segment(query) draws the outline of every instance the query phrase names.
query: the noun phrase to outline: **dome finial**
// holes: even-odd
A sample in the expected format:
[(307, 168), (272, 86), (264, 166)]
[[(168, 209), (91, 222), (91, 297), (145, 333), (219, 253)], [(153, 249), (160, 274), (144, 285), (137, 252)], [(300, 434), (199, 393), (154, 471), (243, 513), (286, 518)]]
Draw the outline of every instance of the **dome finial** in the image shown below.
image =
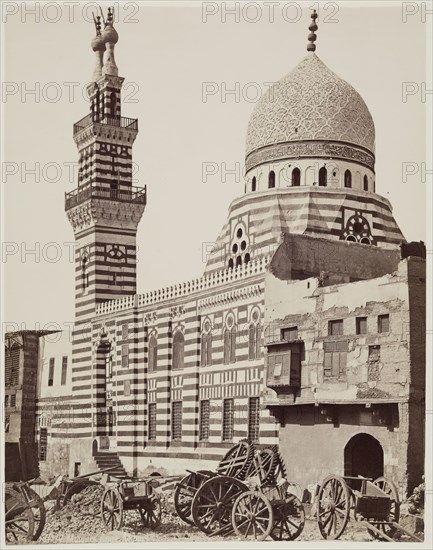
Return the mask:
[(309, 27), (310, 33), (308, 36), (309, 45), (308, 43), (307, 47), (307, 51), (312, 52), (316, 51), (316, 45), (314, 44), (315, 40), (316, 42), (317, 36), (314, 31), (317, 31), (318, 27), (316, 23), (317, 15), (316, 9), (312, 11), (314, 12), (311, 15), (312, 22)]

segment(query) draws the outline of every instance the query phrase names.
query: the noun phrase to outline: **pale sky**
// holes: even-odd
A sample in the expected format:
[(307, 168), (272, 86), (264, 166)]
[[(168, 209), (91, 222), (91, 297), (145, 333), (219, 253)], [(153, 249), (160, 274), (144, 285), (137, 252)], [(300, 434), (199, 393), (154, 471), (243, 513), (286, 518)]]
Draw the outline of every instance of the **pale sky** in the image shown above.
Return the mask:
[[(202, 244), (214, 241), (224, 223), (230, 202), (243, 193), (242, 173), (247, 122), (255, 104), (254, 95), (289, 72), (306, 55), (310, 3), (301, 2), (298, 15), (294, 9), (283, 11), (286, 1), (275, 8), (274, 21), (269, 22), (269, 8), (239, 14), (239, 22), (220, 8), (203, 23), (201, 2), (192, 7), (175, 6), (134, 8), (135, 3), (127, 2), (116, 25), (120, 38), (115, 51), (119, 74), (125, 77), (129, 102), (123, 105), (123, 115), (139, 119), (139, 133), (132, 152), (138, 168), (136, 185), (148, 185), (148, 204), (138, 229), (138, 293), (201, 276), (203, 271)], [(67, 3), (57, 3), (61, 12), (46, 11), (39, 5), (40, 22), (17, 3), (17, 13), (8, 15), (4, 31), (4, 79), (8, 84), (4, 105), (3, 208), (3, 250), (11, 253), (3, 258), (4, 321), (26, 324), (22, 327), (32, 329), (50, 322), (61, 324), (73, 321), (74, 267), (68, 255), (74, 235), (64, 212), (64, 193), (76, 187), (66, 163), (77, 162), (78, 154), (72, 138), (72, 124), (88, 114), (89, 106), (81, 93), (93, 73), (94, 55), (89, 45), (95, 31), (92, 23), (83, 19), (83, 6), (67, 7)], [(426, 187), (432, 179), (422, 182), (421, 163), (426, 160), (425, 127), (426, 114), (421, 91), (425, 80), (427, 26), (420, 12), (403, 19), (402, 7), (357, 7), (351, 2), (327, 2), (328, 10), (319, 9), (317, 54), (335, 72), (358, 90), (372, 113), (376, 129), (376, 191), (391, 201), (396, 219), (407, 240), (426, 240)], [(203, 162), (216, 164), (219, 173), (202, 180)], [(240, 171), (240, 177), (227, 173), (225, 182), (220, 172), (224, 162), (227, 169)], [(403, 162), (412, 163), (408, 169), (419, 173), (402, 178)], [(240, 90), (238, 99), (232, 93), (222, 101), (223, 88)], [(202, 100), (203, 85), (218, 92)], [(24, 170), (33, 170), (38, 162), (40, 181)], [(403, 102), (402, 88), (404, 81), (410, 94)], [(39, 248), (38, 262), (28, 251)], [(38, 98), (29, 92), (36, 87)], [(84, 11), (90, 15), (92, 3)], [(218, 4), (209, 3), (209, 11)]]

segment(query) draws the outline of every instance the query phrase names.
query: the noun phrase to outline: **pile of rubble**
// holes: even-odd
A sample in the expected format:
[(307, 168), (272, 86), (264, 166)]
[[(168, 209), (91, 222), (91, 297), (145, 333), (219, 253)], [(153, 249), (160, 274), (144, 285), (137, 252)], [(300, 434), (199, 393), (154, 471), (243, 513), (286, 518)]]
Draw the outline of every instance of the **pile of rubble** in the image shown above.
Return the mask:
[(101, 485), (90, 485), (78, 493), (72, 495), (71, 500), (64, 506), (60, 508), (51, 500), (48, 504), (53, 504), (47, 511), (47, 517), (45, 527), (39, 541), (42, 544), (66, 542), (69, 538), (76, 542), (79, 540), (81, 532), (87, 538), (90, 533), (99, 533), (106, 529), (101, 519), (100, 511), (101, 499), (104, 489)]
[(423, 483), (414, 488), (413, 494), (402, 504), (400, 511), (401, 514), (400, 523), (403, 527), (423, 539), (424, 531), (424, 508), (425, 490), (424, 475), (423, 477)]
[[(84, 543), (106, 541), (134, 542), (136, 536), (146, 537), (149, 541), (168, 540), (189, 537), (197, 534), (195, 527), (187, 526), (176, 514), (173, 502), (174, 489), (161, 493), (162, 517), (161, 525), (154, 531), (144, 527), (138, 513), (128, 512), (124, 514), (124, 525), (121, 531), (111, 532), (103, 523), (101, 517), (101, 500), (105, 487), (99, 485), (90, 485), (72, 496), (70, 501), (62, 507), (52, 500), (46, 502), (47, 514), (46, 524), (38, 544)], [(202, 538), (207, 538), (204, 534)]]

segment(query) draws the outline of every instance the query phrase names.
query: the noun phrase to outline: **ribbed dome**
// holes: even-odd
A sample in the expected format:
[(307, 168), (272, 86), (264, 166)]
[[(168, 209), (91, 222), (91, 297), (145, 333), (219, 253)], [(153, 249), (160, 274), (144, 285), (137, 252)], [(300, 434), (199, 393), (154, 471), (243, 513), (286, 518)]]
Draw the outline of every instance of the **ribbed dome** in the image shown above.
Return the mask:
[(281, 143), (308, 140), (320, 141), (324, 140), (346, 142), (366, 148), (374, 155), (375, 147), (375, 132), (373, 119), (364, 101), (355, 89), (329, 69), (314, 53), (309, 53), (292, 71), (270, 88), (257, 104), (251, 116), (248, 127), (246, 145), (246, 156), (260, 148)]

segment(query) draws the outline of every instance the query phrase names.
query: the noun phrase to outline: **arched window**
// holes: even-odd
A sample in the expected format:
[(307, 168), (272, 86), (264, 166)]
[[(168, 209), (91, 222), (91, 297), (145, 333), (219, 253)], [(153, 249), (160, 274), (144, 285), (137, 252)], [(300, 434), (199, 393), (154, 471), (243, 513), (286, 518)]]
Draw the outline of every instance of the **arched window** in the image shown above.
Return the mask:
[(210, 332), (208, 333), (203, 333), (201, 340), (201, 366), (212, 366), (212, 333)]
[(364, 191), (368, 191), (368, 176), (366, 175), (364, 175), (363, 182), (363, 187)]
[(256, 191), (257, 181), (255, 175), (252, 180), (252, 192), (255, 192)]
[(327, 186), (327, 171), (325, 167), (321, 167), (319, 171), (319, 186)]
[(233, 259), (231, 257), (228, 262), (228, 269), (233, 269), (234, 265)]
[(291, 185), (294, 186), (300, 186), (300, 175), (301, 177), (300, 169), (296, 167), (296, 168), (293, 169), (291, 177)]
[(344, 186), (347, 188), (351, 188), (352, 186), (352, 174), (350, 170), (346, 170), (344, 176)]
[(261, 337), (261, 329), (260, 324), (251, 323), (249, 326), (248, 339), (249, 346), (248, 347), (248, 352), (249, 360), (257, 359), (260, 357)]
[(237, 256), (236, 261), (236, 268), (242, 265), (242, 258), (241, 256)]
[(248, 347), (248, 351), (249, 359), (255, 359), (256, 357), (256, 328), (255, 326), (252, 322), (249, 326), (248, 341), (249, 345)]
[(172, 369), (180, 369), (184, 367), (184, 335), (179, 329), (175, 334), (173, 340), (173, 352)]
[(224, 364), (235, 363), (236, 361), (236, 326), (230, 329), (226, 329), (224, 333)]
[(260, 358), (261, 352), (261, 337), (262, 335), (261, 326), (262, 325), (258, 324), (256, 326), (256, 358)]
[(274, 171), (270, 171), (268, 179), (268, 188), (275, 188), (275, 173)]
[(148, 349), (148, 372), (156, 372), (157, 368), (157, 341), (156, 337), (152, 335), (149, 340)]

